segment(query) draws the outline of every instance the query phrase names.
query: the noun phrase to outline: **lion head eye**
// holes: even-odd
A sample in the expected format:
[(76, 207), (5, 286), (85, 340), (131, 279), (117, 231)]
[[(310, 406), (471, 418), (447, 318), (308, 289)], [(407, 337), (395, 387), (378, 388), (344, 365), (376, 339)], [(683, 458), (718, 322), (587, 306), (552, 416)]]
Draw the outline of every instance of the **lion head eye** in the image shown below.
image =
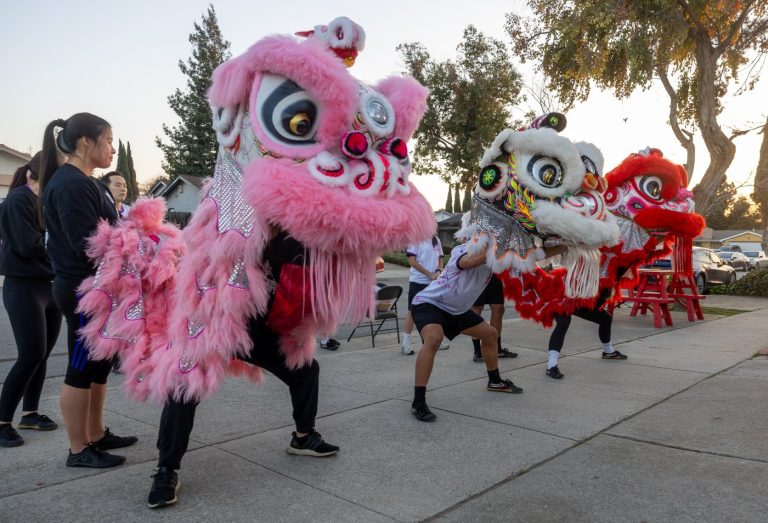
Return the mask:
[(316, 103), (309, 94), (294, 82), (281, 76), (268, 74), (263, 78), (258, 95), (258, 112), (262, 126), (272, 139), (280, 143), (295, 145), (300, 144), (314, 144), (318, 123), (318, 108)]
[(660, 177), (653, 175), (647, 175), (639, 177), (638, 176), (637, 185), (640, 191), (647, 197), (652, 200), (657, 202), (662, 200), (662, 193), (663, 183)]
[(559, 161), (554, 158), (540, 155), (535, 155), (530, 160), (527, 167), (528, 172), (538, 183), (547, 188), (556, 188), (563, 184), (563, 168)]

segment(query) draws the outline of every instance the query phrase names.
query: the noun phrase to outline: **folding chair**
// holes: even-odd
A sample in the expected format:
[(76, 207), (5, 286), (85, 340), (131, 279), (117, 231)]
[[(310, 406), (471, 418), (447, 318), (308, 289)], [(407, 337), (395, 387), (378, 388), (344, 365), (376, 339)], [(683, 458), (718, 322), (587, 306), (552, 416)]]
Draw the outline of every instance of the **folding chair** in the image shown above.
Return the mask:
[[(402, 287), (398, 286), (386, 286), (381, 288), (377, 291), (376, 308), (376, 315), (372, 321), (369, 317), (354, 328), (347, 340), (349, 342), (354, 335), (357, 329), (367, 323), (370, 329), (372, 341), (372, 346), (375, 347), (375, 336), (380, 332), (390, 332), (396, 329), (398, 344), (400, 343), (399, 326), (399, 319), (398, 315), (397, 302), (403, 291)], [(394, 320), (395, 324), (395, 329), (389, 328), (382, 330), (382, 327), (387, 320)], [(373, 323), (378, 322), (375, 329)]]

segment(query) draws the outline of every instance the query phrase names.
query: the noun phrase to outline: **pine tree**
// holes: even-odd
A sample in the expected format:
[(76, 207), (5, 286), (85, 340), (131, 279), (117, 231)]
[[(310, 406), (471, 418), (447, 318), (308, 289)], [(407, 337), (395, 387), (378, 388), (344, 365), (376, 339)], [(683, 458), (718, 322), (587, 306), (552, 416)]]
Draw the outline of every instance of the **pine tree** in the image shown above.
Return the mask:
[(461, 212), (460, 188), (458, 184), (454, 187), (454, 193), (453, 212), (457, 213)]
[(207, 13), (203, 15), (201, 24), (194, 23), (194, 32), (190, 34), (189, 40), (192, 45), (192, 56), (185, 62), (180, 60), (178, 65), (183, 74), (187, 76), (186, 90), (177, 89), (168, 99), (169, 106), (180, 119), (179, 125), (171, 127), (163, 123), (163, 131), (170, 143), (164, 143), (156, 136), (156, 144), (164, 154), (163, 169), (172, 179), (181, 174), (200, 176), (208, 176), (213, 173), (217, 151), (217, 145), (215, 133), (211, 126), (212, 117), (206, 94), (210, 86), (213, 71), (217, 66), (230, 57), (229, 49), (230, 43), (222, 38), (213, 5), (209, 5)]
[(453, 201), (451, 189), (452, 189), (451, 185), (449, 183), (448, 188), (448, 193), (445, 207), (445, 211), (451, 213), (453, 212)]
[(462, 203), (462, 212), (467, 212), (471, 210), (472, 193), (469, 185), (465, 188), (464, 197)]
[(127, 142), (126, 151), (126, 172), (122, 173), (126, 180), (128, 187), (128, 191), (126, 201), (127, 204), (132, 204), (140, 194), (139, 193), (138, 183), (131, 152), (130, 142)]

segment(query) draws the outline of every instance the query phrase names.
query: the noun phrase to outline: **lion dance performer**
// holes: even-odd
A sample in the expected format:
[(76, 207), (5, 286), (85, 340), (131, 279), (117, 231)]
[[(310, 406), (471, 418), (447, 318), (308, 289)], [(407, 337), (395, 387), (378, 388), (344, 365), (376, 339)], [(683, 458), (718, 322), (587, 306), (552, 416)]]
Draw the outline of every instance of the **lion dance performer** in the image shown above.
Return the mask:
[(197, 210), (180, 238), (161, 224), (162, 209), (153, 201), (136, 204), (128, 222), (112, 230), (101, 229), (91, 251), (101, 261), (96, 277), (84, 285), (83, 310), (94, 317), (94, 326), (86, 333), (95, 359), (122, 354), (126, 389), (133, 398), (165, 401), (158, 437), (160, 456), (148, 502), (152, 509), (176, 503), (179, 484), (176, 472), (186, 451), (197, 404), (217, 390), (225, 373), (244, 374), (257, 382), (264, 368), (289, 386), (296, 428), (287, 450), (290, 454), (323, 457), (335, 454), (340, 448), (325, 442), (316, 430), (319, 366), (314, 358), (315, 336), (331, 334), (340, 322), (361, 320), (373, 306), (374, 262), (377, 253), (427, 239), (434, 234), (434, 218), (427, 202), (408, 181), (410, 167), (406, 145), (426, 107), (427, 90), (412, 79), (389, 77), (373, 87), (356, 80), (347, 70), (365, 43), (364, 29), (345, 17), (298, 36), (270, 36), (215, 69), (209, 94), (219, 149), (213, 180), (207, 187)]
[[(688, 179), (684, 168), (664, 158), (661, 150), (648, 148), (643, 151), (631, 154), (620, 164), (605, 175), (603, 196), (606, 207), (618, 224), (621, 235), (618, 245), (601, 248), (599, 290), (593, 298), (576, 299), (566, 296), (563, 290), (564, 269), (557, 269), (549, 273), (539, 269), (534, 276), (535, 284), (531, 285), (529, 294), (523, 297), (518, 305), (524, 315), (546, 326), (556, 323), (550, 338), (546, 374), (556, 380), (564, 377), (558, 366), (558, 360), (573, 315), (597, 324), (602, 348), (602, 360), (625, 360), (627, 356), (614, 349), (611, 342), (612, 315), (608, 306), (620, 299), (622, 289), (636, 287), (638, 280), (638, 268), (670, 254), (674, 246), (677, 258), (684, 258), (683, 251), (690, 251), (692, 239), (699, 234), (705, 225), (704, 218), (694, 212), (693, 194), (687, 189)], [(593, 165), (599, 178), (602, 170), (602, 157)], [(543, 306), (536, 303), (540, 295), (547, 295)]]

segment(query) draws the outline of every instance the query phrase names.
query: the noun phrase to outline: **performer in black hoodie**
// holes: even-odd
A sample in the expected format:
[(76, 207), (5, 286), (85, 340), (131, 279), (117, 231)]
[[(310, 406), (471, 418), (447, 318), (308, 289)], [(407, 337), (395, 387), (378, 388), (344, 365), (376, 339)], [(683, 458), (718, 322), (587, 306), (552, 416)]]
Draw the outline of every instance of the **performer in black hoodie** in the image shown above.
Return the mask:
[(9, 317), (19, 356), (5, 379), (0, 396), (0, 447), (21, 446), (25, 442), (12, 426), (15, 412), (23, 396), (23, 408), (19, 429), (54, 430), (58, 425), (47, 416), (38, 412), (39, 402), (46, 374), (47, 359), (58, 337), (61, 324), (61, 314), (53, 300), (51, 285), (53, 273), (44, 243), (44, 234), (36, 215), (41, 153), (38, 152), (31, 160), (16, 171), (7, 197), (0, 207), (0, 274), (5, 276), (3, 287), (3, 303)]
[[(61, 394), (61, 409), (71, 444), (66, 466), (102, 468), (117, 466), (125, 462), (125, 457), (109, 454), (106, 450), (132, 445), (138, 440), (134, 436), (120, 437), (110, 432), (103, 424), (103, 411), (107, 379), (111, 366), (111, 361), (93, 361), (88, 358), (88, 350), (77, 331), (89, 321), (87, 317), (77, 312), (78, 300), (77, 289), (81, 282), (95, 271), (86, 254), (87, 240), (102, 219), (114, 223), (117, 218), (115, 208), (92, 175), (95, 168), (109, 168), (115, 151), (112, 145), (112, 130), (107, 121), (88, 113), (79, 113), (66, 120), (55, 120), (47, 126), (44, 137), (42, 156), (41, 189), (44, 221), (48, 236), (47, 250), (54, 268), (53, 297), (66, 319), (69, 356), (67, 372)], [(57, 148), (69, 157), (66, 163), (59, 167), (57, 163)], [(55, 128), (60, 129), (54, 140)]]

